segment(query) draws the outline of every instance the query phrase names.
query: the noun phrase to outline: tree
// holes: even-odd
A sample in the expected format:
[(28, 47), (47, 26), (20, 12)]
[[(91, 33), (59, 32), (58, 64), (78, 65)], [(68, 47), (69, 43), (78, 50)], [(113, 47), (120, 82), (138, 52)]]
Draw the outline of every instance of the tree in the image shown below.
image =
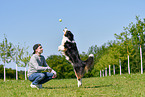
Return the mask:
[(134, 50), (132, 40), (130, 37), (131, 37), (130, 30), (130, 25), (129, 23), (129, 27), (124, 27), (124, 32), (120, 33), (120, 35), (115, 34), (116, 39), (120, 40), (121, 43), (123, 47), (125, 52), (123, 54), (125, 55), (123, 55), (126, 60), (125, 56), (127, 56), (128, 62), (128, 72), (130, 75), (130, 61), (128, 61), (132, 58), (133, 58), (134, 55), (133, 54)]
[(13, 47), (11, 42), (8, 42), (8, 41), (5, 35), (4, 34), (4, 39), (0, 45), (0, 56), (2, 60), (2, 61), (4, 64), (3, 63), (4, 67), (4, 82), (6, 80), (6, 76), (5, 67), (6, 63), (10, 63), (12, 59), (13, 54), (14, 55), (13, 51), (14, 53), (14, 47)]
[(0, 79), (4, 78), (3, 74), (4, 76), (4, 69), (2, 64), (0, 64)]
[(75, 76), (72, 65), (66, 60), (64, 56), (56, 55), (51, 55), (46, 59), (46, 63), (53, 69), (57, 72), (57, 77), (58, 79), (65, 78), (75, 78)]
[(24, 66), (25, 68), (25, 80), (27, 80), (26, 73), (26, 67), (29, 62), (29, 61), (31, 57), (29, 53), (27, 52), (29, 51), (25, 51), (29, 48), (27, 47), (28, 48), (24, 49), (25, 53), (22, 55), (21, 62), (24, 62), (20, 64), (22, 65), (20, 66)]
[(23, 53), (24, 55), (24, 48), (22, 47), (21, 49), (19, 45), (18, 45), (14, 47), (14, 53), (13, 60), (16, 64), (16, 80), (18, 80), (18, 77), (17, 66), (20, 66), (20, 61), (22, 58)]
[[(144, 46), (145, 47), (144, 43), (145, 45), (145, 39), (144, 41), (145, 37), (144, 38), (145, 34), (145, 17), (143, 22), (141, 19), (140, 20), (138, 16), (136, 16), (136, 20), (137, 20), (136, 24), (131, 23), (130, 26), (130, 30), (129, 30), (132, 36), (132, 38), (135, 50), (135, 60), (137, 61), (133, 62), (137, 65), (136, 66), (134, 69), (135, 71), (137, 67), (139, 69), (141, 67), (143, 67), (142, 60), (140, 61), (139, 56), (139, 47), (141, 51), (142, 50), (142, 52), (141, 52), (140, 51), (140, 56), (142, 59), (142, 53), (143, 52), (144, 52), (143, 55), (144, 58), (145, 56), (145, 52), (144, 53), (145, 50)], [(141, 73), (143, 73), (143, 68), (141, 68)], [(139, 68), (139, 63), (141, 62), (141, 66)], [(142, 49), (143, 48), (143, 50)]]

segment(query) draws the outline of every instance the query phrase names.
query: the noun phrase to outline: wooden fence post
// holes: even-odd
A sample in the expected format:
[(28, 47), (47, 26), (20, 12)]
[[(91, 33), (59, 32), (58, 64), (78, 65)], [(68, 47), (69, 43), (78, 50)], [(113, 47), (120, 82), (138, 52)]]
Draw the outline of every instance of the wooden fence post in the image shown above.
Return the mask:
[(111, 76), (111, 68), (110, 70), (111, 65), (109, 65), (109, 76)]
[(128, 72), (130, 75), (130, 70), (129, 59), (129, 54), (128, 56)]
[(17, 63), (16, 65), (16, 80), (18, 80), (18, 76), (17, 67)]
[(103, 76), (104, 78), (104, 70), (102, 70)]
[(121, 60), (119, 58), (120, 68), (120, 76), (121, 74)]
[(101, 76), (101, 69), (100, 71), (100, 78)]
[(107, 76), (107, 66), (105, 69), (105, 76)]
[(115, 65), (113, 65), (113, 70), (115, 76)]
[(140, 44), (140, 51), (141, 63), (141, 74), (143, 74), (143, 69), (142, 56), (142, 49)]

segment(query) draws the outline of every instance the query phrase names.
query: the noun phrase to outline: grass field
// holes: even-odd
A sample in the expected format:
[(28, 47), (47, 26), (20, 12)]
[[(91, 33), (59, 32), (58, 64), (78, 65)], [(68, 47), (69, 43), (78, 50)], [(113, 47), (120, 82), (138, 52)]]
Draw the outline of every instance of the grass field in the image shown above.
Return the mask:
[(0, 80), (0, 97), (97, 97), (95, 96), (102, 97), (115, 97), (113, 96), (122, 97), (145, 97), (145, 74), (133, 74), (127, 75), (129, 74), (124, 74), (124, 75), (106, 76), (108, 77), (84, 78), (83, 81), (83, 86), (79, 88), (77, 87), (77, 83), (76, 79), (72, 79), (52, 80), (48, 82), (43, 85), (44, 89), (39, 89), (39, 90), (31, 88), (30, 85), (30, 81), (26, 80), (17, 80), (19, 81), (13, 80), (8, 80), (4, 82), (3, 80)]

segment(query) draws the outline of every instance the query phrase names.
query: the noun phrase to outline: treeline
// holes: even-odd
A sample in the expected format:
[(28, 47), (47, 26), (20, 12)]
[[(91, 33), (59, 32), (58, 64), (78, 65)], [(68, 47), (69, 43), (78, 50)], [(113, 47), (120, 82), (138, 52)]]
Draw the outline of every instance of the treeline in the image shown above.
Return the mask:
[[(30, 57), (30, 55), (27, 50), (29, 48), (26, 46), (20, 46), (20, 44), (16, 45), (15, 45), (10, 42), (8, 42), (8, 40), (6, 36), (4, 34), (4, 38), (2, 42), (0, 42), (0, 61), (2, 61), (3, 68), (4, 68), (3, 72), (5, 73), (3, 73), (4, 81), (5, 81), (7, 77), (6, 76), (6, 70), (5, 65), (9, 64), (10, 62), (14, 62), (16, 65), (16, 73), (15, 77), (16, 75), (16, 80), (18, 80), (18, 74), (17, 69), (18, 65), (20, 67), (25, 67), (25, 69), (27, 64), (28, 64)], [(25, 70), (25, 80), (26, 78), (26, 68)]]
[[(113, 65), (116, 65), (116, 72), (119, 73), (119, 60), (121, 61), (122, 71), (122, 73), (127, 73), (128, 71), (128, 65), (130, 68), (130, 72), (133, 73), (141, 72), (141, 57), (142, 55), (142, 59), (143, 67), (145, 67), (145, 18), (142, 20), (138, 18), (140, 17), (136, 17), (136, 23), (130, 23), (128, 27), (124, 27), (124, 31), (119, 34), (120, 35), (115, 34), (115, 36), (116, 40), (112, 41), (109, 42), (105, 44), (100, 47), (94, 46), (92, 46), (89, 50), (94, 53), (96, 57), (95, 66), (94, 68), (97, 70), (101, 70), (109, 67), (109, 65), (111, 65), (113, 69)], [(141, 53), (140, 51), (141, 49)]]
[[(7, 79), (16, 79), (16, 70), (14, 70), (10, 68), (6, 68), (6, 75)], [(17, 79), (24, 80), (25, 78), (25, 74), (24, 76), (25, 72), (21, 70), (22, 71), (18, 71), (18, 76), (19, 78)], [(4, 69), (3, 65), (0, 65), (0, 79), (3, 79), (4, 77)]]
[[(129, 27), (123, 27), (124, 29), (125, 30), (118, 35), (114, 33), (116, 40), (112, 40), (107, 43), (104, 43), (102, 46), (98, 47), (97, 45), (93, 46), (90, 47), (86, 53), (84, 52), (81, 53), (80, 56), (82, 60), (86, 60), (87, 59), (89, 54), (93, 53), (94, 55), (94, 67), (83, 77), (94, 77), (99, 76), (100, 70), (104, 70), (104, 69), (109, 67), (110, 64), (112, 69), (114, 64), (116, 69), (116, 74), (119, 73), (119, 60), (121, 61), (122, 73), (127, 73), (128, 71), (128, 66), (130, 66), (130, 72), (133, 73), (141, 72), (141, 55), (143, 60), (142, 63), (143, 63), (143, 67), (145, 67), (145, 17), (143, 20), (139, 19), (140, 18), (136, 16), (136, 23), (131, 23), (127, 26)], [(73, 68), (70, 63), (66, 60), (64, 56), (60, 55), (51, 55), (46, 58), (46, 60), (47, 64), (54, 69), (57, 73), (57, 77), (58, 79), (67, 78), (75, 78), (75, 74), (74, 73)], [(11, 49), (12, 51), (8, 53), (1, 53), (1, 57), (4, 54), (6, 59), (4, 61), (4, 56), (0, 58), (2, 58), (3, 63), (10, 62), (9, 58), (10, 59), (15, 60), (13, 61), (17, 63), (15, 64), (19, 64), (22, 62), (20, 61), (25, 62), (24, 65), (20, 65), (18, 66), (23, 66), (25, 67), (29, 61), (30, 57), (30, 56), (28, 53), (24, 55), (23, 57), (24, 53), (18, 53), (17, 56), (9, 57), (9, 56), (13, 55), (13, 49)], [(23, 52), (23, 49), (19, 49), (18, 50), (19, 46), (17, 46), (16, 51), (19, 52)], [(140, 49), (141, 47), (142, 54), (140, 54)], [(11, 74), (14, 76), (15, 76), (15, 74)], [(9, 55), (8, 56), (8, 57), (5, 56)], [(15, 52), (14, 55), (16, 54)]]

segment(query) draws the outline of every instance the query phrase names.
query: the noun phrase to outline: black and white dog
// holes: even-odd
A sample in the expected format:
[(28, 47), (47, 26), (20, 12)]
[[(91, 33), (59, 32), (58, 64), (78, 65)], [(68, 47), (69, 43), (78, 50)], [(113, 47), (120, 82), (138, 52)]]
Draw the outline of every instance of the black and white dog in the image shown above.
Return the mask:
[(78, 83), (78, 87), (80, 87), (82, 84), (82, 77), (83, 77), (85, 72), (89, 72), (87, 71), (93, 66), (94, 56), (93, 54), (90, 54), (88, 59), (86, 61), (82, 61), (80, 58), (78, 50), (76, 44), (74, 40), (74, 35), (70, 32), (72, 31), (67, 30), (67, 29), (66, 27), (63, 31), (64, 33), (61, 45), (57, 48), (59, 49), (57, 50), (62, 51), (62, 55), (64, 55), (68, 61), (72, 64), (75, 74), (77, 78)]

